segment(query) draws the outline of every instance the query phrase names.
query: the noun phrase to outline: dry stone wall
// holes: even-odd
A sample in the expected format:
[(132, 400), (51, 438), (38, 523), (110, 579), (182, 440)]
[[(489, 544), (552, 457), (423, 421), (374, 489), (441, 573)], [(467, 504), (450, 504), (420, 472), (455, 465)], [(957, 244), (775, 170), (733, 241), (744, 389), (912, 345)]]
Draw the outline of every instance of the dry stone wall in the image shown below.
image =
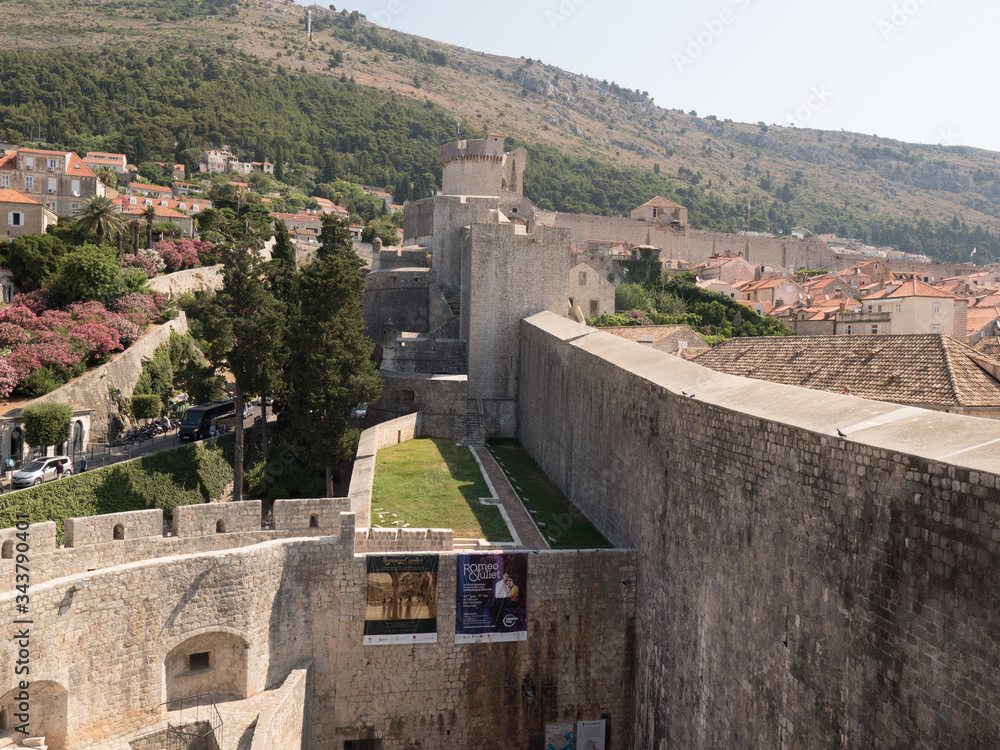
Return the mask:
[(1000, 572), (1000, 474), (993, 441), (1000, 440), (1000, 424), (721, 375), (684, 361), (544, 313), (522, 324), (520, 439), (544, 469), (611, 540), (638, 547), (638, 567), (632, 724), (634, 748), (826, 748), (843, 747), (984, 748), (1000, 739), (1000, 625), (995, 582)]

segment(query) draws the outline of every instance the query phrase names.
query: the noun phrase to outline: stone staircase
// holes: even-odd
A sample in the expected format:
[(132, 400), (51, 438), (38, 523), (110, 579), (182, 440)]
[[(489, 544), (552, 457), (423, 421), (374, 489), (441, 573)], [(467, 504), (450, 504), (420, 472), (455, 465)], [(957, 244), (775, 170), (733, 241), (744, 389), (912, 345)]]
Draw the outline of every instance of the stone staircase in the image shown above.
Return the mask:
[(453, 296), (446, 296), (445, 299), (451, 311), (454, 316), (459, 317), (460, 315), (460, 298)]
[(485, 447), (485, 432), (482, 426), (480, 415), (478, 411), (470, 407), (467, 411), (464, 436), (461, 444), (471, 447)]

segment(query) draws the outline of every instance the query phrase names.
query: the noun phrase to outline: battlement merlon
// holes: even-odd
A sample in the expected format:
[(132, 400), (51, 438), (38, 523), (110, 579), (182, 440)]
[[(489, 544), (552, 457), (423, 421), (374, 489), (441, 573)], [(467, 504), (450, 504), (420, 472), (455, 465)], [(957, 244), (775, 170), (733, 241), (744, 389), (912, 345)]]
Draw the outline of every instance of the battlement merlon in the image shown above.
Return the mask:
[(442, 167), (448, 162), (456, 159), (481, 157), (501, 159), (504, 155), (504, 136), (492, 134), (483, 139), (459, 140), (442, 145), (440, 149), (440, 160)]
[(440, 150), (440, 162), (442, 170), (442, 195), (499, 196), (505, 192), (521, 195), (523, 188), (522, 177), (527, 159), (527, 152), (523, 147), (510, 152), (504, 152), (504, 138), (499, 135), (489, 135), (486, 139), (462, 140), (443, 145)]

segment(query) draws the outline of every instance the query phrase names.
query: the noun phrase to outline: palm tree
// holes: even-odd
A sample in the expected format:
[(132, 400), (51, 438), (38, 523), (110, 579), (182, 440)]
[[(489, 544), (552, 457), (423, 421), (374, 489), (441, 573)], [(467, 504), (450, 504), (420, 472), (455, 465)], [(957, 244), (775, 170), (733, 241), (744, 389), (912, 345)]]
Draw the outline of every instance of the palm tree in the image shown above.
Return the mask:
[(108, 165), (103, 165), (96, 168), (94, 172), (97, 177), (106, 187), (115, 188), (119, 185), (119, 176), (116, 170), (112, 167)]
[(118, 231), (122, 228), (124, 220), (117, 204), (109, 198), (95, 194), (88, 199), (76, 213), (80, 218), (80, 225), (85, 232), (96, 231), (98, 245), (103, 244), (104, 237), (107, 233)]
[(153, 222), (156, 216), (156, 210), (154, 205), (148, 205), (142, 210), (141, 215), (146, 218), (147, 230), (147, 248), (152, 247), (152, 242)]

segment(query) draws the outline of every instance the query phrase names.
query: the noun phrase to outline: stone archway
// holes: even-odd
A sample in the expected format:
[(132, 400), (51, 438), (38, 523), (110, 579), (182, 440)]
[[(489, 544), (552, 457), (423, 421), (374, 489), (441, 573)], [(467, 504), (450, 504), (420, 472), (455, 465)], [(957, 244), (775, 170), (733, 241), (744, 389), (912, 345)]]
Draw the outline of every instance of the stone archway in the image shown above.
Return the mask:
[(227, 631), (208, 631), (193, 636), (183, 641), (169, 651), (164, 660), (163, 668), (164, 682), (164, 701), (171, 701), (210, 692), (218, 696), (222, 695), (240, 698), (248, 697), (248, 655), (249, 645), (243, 637)]
[(26, 735), (17, 731), (16, 727), (24, 723), (23, 707), (27, 706), (27, 710), (29, 737), (45, 737), (47, 747), (56, 750), (62, 750), (65, 746), (67, 738), (68, 703), (68, 692), (61, 684), (51, 681), (31, 681), (26, 691), (18, 688), (9, 691), (0, 697), (0, 739), (10, 738), (16, 741), (24, 739)]

